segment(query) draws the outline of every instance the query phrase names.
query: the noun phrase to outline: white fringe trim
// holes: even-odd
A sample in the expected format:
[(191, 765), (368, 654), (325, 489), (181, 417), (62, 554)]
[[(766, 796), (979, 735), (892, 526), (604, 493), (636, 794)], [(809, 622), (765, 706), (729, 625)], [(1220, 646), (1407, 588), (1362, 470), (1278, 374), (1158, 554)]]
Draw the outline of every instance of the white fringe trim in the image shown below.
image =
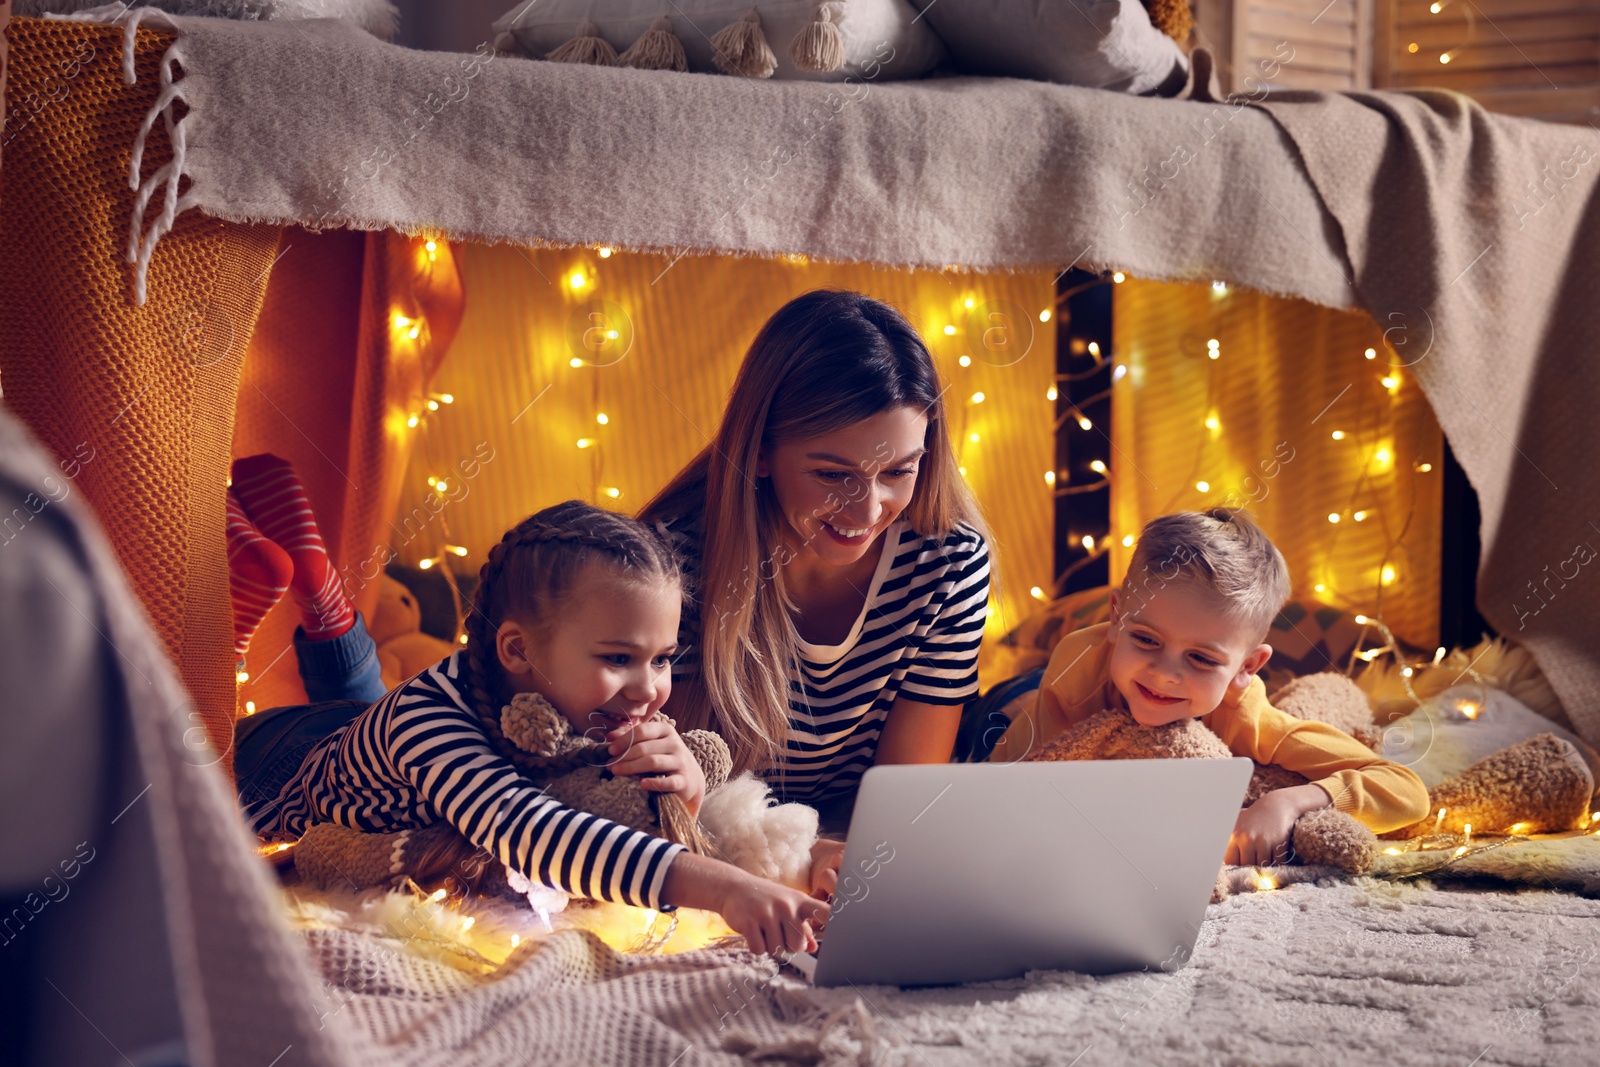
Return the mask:
[[(179, 99), (187, 103), (181, 84), (173, 78), (173, 67), (185, 59), (180, 40), (173, 42), (160, 60), (160, 91), (135, 138), (130, 162), (129, 185), (137, 194), (131, 214), (126, 260), (134, 265), (134, 299), (137, 306), (146, 304), (149, 265), (158, 241), (173, 228), (177, 215), (195, 205), (198, 198), (191, 194), (178, 196), (186, 160), (186, 128), (174, 119), (173, 106)], [(124, 3), (114, 3), (66, 15), (46, 15), (47, 18), (121, 26), (123, 30), (123, 77), (127, 86), (136, 83), (135, 46), (137, 28), (147, 19), (155, 19), (180, 32), (177, 22), (166, 11), (149, 7), (128, 8)], [(146, 141), (158, 117), (162, 119), (172, 147), (172, 160), (144, 179), (140, 173)], [(165, 184), (165, 202), (156, 220), (142, 230), (144, 214), (155, 192)]]

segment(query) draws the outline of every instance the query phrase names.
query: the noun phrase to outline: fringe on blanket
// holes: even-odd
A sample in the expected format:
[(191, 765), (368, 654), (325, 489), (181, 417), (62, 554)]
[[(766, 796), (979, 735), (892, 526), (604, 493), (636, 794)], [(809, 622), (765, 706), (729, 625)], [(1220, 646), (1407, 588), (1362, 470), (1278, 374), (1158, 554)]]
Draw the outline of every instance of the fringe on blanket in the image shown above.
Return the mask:
[[(158, 241), (173, 228), (177, 215), (195, 205), (197, 198), (192, 192), (179, 196), (186, 158), (186, 129), (173, 113), (178, 100), (188, 104), (181, 82), (174, 77), (174, 70), (185, 58), (179, 39), (170, 46), (160, 59), (160, 91), (135, 138), (130, 162), (129, 185), (137, 193), (131, 214), (126, 260), (134, 265), (134, 303), (140, 307), (146, 303), (149, 264)], [(154, 17), (176, 32), (180, 30), (175, 20), (163, 10), (149, 7), (128, 8), (125, 3), (114, 3), (65, 15), (45, 15), (50, 19), (117, 25), (123, 28), (123, 72), (125, 85), (137, 82), (134, 62), (136, 33), (143, 21)], [(147, 139), (158, 118), (163, 121), (172, 149), (172, 159), (146, 178), (140, 174)], [(143, 228), (144, 216), (152, 197), (164, 186), (165, 195), (161, 212), (147, 228)]]

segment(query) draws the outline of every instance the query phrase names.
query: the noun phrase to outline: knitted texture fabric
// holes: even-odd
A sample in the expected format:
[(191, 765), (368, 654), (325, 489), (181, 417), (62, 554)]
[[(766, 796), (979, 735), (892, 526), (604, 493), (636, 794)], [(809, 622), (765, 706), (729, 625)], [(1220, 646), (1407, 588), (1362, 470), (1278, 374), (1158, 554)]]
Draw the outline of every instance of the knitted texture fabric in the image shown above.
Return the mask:
[[(191, 744), (199, 751), (208, 742), (226, 760), (236, 703), (224, 512), (234, 405), (245, 346), (263, 303), (262, 277), (277, 251), (280, 226), (223, 224), (195, 213), (180, 215), (150, 267), (151, 295), (145, 307), (132, 306), (130, 268), (123, 258), (133, 200), (128, 177), (134, 139), (159, 91), (158, 62), (172, 35), (139, 30), (134, 85), (123, 84), (120, 29), (13, 19), (0, 217), (0, 372), (6, 402), (62, 462), (62, 474), (96, 507), (113, 547), (193, 699)], [(154, 124), (141, 169), (147, 175), (172, 158), (163, 123)]]

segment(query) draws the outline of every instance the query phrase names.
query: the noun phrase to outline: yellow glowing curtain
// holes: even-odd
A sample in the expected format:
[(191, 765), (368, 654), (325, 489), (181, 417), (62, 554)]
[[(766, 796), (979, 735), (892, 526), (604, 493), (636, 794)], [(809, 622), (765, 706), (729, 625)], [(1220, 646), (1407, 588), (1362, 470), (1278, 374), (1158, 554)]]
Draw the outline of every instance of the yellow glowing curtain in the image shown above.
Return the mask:
[[(1366, 316), (1217, 285), (1176, 285), (1129, 279), (1114, 290), (1115, 361), (1126, 368), (1113, 387), (1112, 574), (1120, 579), (1132, 551), (1123, 544), (1151, 517), (1173, 511), (1241, 502), (1255, 514), (1288, 560), (1296, 594), (1382, 619), (1405, 641), (1430, 650), (1438, 639), (1442, 433), (1408, 368), (1425, 340), (1384, 332)], [(1073, 472), (1074, 482), (1099, 477), (1085, 469)]]
[[(416, 430), (418, 442), (392, 533), (399, 561), (413, 565), (447, 556), (458, 569), (476, 568), (506, 529), (539, 507), (575, 497), (630, 512), (638, 508), (708, 441), (716, 428), (739, 361), (763, 321), (792, 296), (822, 286), (857, 289), (899, 307), (922, 333), (938, 360), (962, 462), (992, 524), (1005, 583), (989, 625), (991, 635), (1017, 623), (1029, 609), (1028, 588), (1051, 584), (1052, 492), (1044, 477), (1052, 462), (1050, 386), (1054, 369), (1054, 326), (1039, 317), (1054, 305), (1050, 274), (966, 275), (807, 263), (804, 259), (678, 258), (587, 249), (549, 250), (470, 246), (459, 249), (468, 303), (453, 349), (434, 386), (453, 401), (428, 414)], [(465, 559), (447, 552), (446, 544), (467, 549)]]

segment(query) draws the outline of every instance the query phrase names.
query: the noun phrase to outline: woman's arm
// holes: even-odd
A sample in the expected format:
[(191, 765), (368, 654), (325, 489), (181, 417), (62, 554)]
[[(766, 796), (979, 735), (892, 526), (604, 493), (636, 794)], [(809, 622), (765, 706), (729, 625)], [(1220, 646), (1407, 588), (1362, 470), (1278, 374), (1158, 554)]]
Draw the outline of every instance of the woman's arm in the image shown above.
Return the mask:
[(962, 705), (936, 705), (912, 700), (902, 696), (896, 699), (886, 718), (877, 748), (874, 762), (878, 765), (942, 763), (949, 762), (953, 753), (961, 719)]

